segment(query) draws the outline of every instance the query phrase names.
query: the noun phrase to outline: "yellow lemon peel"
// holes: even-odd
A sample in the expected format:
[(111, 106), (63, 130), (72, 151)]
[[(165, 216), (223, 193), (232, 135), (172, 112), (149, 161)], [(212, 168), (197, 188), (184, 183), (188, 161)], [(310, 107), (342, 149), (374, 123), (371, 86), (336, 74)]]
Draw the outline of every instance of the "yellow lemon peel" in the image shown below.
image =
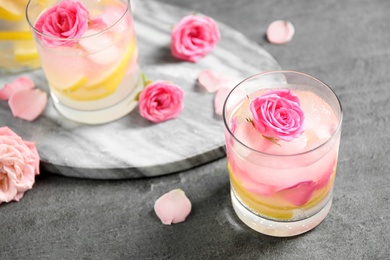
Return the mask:
[(96, 82), (95, 80), (93, 84), (88, 84), (88, 82), (82, 86), (75, 88), (77, 87), (68, 88), (67, 91), (62, 90), (61, 93), (65, 96), (71, 99), (79, 101), (91, 101), (100, 99), (110, 95), (115, 92), (117, 88), (122, 81), (128, 69), (128, 65), (131, 58), (136, 48), (136, 42), (135, 38), (134, 38), (126, 51), (124, 57), (118, 65), (112, 70), (100, 81)]

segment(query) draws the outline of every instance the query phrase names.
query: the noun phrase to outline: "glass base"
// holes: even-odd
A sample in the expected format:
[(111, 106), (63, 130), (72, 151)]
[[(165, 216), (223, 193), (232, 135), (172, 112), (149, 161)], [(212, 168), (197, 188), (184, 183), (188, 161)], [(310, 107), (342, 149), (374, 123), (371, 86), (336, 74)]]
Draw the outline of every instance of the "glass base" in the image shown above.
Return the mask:
[(302, 220), (294, 221), (277, 221), (264, 218), (254, 213), (243, 206), (236, 196), (233, 190), (231, 190), (231, 196), (233, 207), (236, 213), (241, 220), (249, 227), (263, 234), (276, 237), (288, 237), (298, 235), (306, 232), (314, 228), (322, 222), (327, 215), (331, 207), (332, 203), (332, 197), (330, 197), (324, 208), (314, 215), (308, 218)]
[(73, 121), (81, 123), (90, 124), (101, 124), (110, 122), (118, 119), (128, 114), (135, 108), (139, 101), (136, 101), (136, 97), (143, 87), (143, 82), (141, 78), (140, 78), (135, 89), (124, 99), (118, 103), (109, 107), (104, 109), (94, 110), (76, 110), (69, 107), (59, 102), (56, 97), (52, 95), (52, 99), (55, 107), (63, 116)]

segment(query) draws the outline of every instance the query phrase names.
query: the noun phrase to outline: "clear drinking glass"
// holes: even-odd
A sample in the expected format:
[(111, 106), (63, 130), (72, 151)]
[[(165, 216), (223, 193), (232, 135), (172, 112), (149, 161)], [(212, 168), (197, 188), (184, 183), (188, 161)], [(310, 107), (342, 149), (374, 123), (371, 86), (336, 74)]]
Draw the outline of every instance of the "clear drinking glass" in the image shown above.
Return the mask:
[(33, 39), (25, 14), (26, 6), (29, 0), (1, 0), (0, 3), (0, 74), (11, 74), (38, 68), (40, 66), (38, 53), (35, 47)]
[[(65, 0), (30, 0), (27, 7), (27, 19), (32, 29), (41, 62), (42, 67), (50, 87), (51, 95), (55, 106), (60, 113), (70, 119), (81, 123), (96, 124), (110, 122), (126, 115), (137, 105), (136, 96), (142, 88), (143, 83), (138, 63), (138, 51), (132, 14), (130, 10), (130, 2), (126, 0), (75, 0), (71, 1)], [(88, 12), (87, 29), (80, 35), (63, 37), (64, 33), (57, 36), (59, 28), (52, 29), (52, 24), (45, 25), (47, 31), (55, 31), (54, 36), (44, 31), (44, 27), (39, 25), (39, 18), (47, 12), (54, 12), (52, 8), (67, 1), (81, 3)], [(64, 15), (65, 19), (70, 19), (73, 24), (74, 20), (71, 15)], [(54, 17), (49, 17), (41, 20), (50, 21)], [(76, 27), (72, 25), (70, 32)], [(60, 8), (71, 9), (65, 6)], [(66, 20), (63, 26), (67, 27)]]
[[(225, 134), (229, 176), (231, 185), (231, 197), (234, 210), (240, 219), (247, 225), (258, 232), (273, 236), (294, 236), (315, 228), (327, 215), (332, 203), (332, 193), (336, 172), (342, 120), (342, 110), (340, 102), (335, 94), (326, 84), (315, 78), (299, 72), (289, 71), (271, 71), (254, 75), (238, 84), (230, 93), (225, 102), (223, 115), (225, 126)], [(304, 131), (300, 136), (290, 141), (279, 140), (262, 135), (254, 126), (250, 103), (256, 98), (271, 90), (284, 89), (289, 90), (299, 98), (301, 108), (304, 114)]]

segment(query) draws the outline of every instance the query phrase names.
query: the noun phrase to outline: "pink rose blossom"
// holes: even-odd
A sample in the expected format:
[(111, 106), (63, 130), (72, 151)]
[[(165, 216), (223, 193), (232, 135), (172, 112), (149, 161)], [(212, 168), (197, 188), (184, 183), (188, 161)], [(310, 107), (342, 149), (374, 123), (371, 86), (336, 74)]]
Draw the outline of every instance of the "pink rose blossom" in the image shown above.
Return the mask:
[(153, 122), (157, 123), (178, 117), (184, 107), (183, 102), (184, 94), (183, 90), (179, 87), (171, 83), (166, 82), (161, 80), (157, 80), (149, 84), (141, 93), (139, 99), (139, 111), (141, 116)]
[(304, 114), (300, 107), (300, 102), (297, 96), (287, 89), (281, 90), (272, 90), (257, 98), (251, 101), (250, 106), (250, 110), (253, 116), (253, 123), (255, 127), (262, 135), (266, 137), (279, 139), (285, 141), (291, 141), (295, 138), (299, 137), (304, 131)]
[(39, 162), (40, 158), (34, 143), (22, 140), (23, 139), (7, 127), (1, 127), (0, 130), (0, 203), (13, 201), (19, 201), (23, 196), (25, 191), (31, 189), (35, 181), (35, 175), (39, 174)]
[(155, 213), (159, 217), (163, 224), (168, 225), (179, 223), (184, 221), (191, 211), (192, 206), (190, 201), (185, 194), (181, 189), (176, 189), (166, 193), (156, 200), (154, 207)]
[(40, 37), (44, 44), (52, 47), (70, 45), (74, 43), (74, 41), (70, 41), (66, 39), (73, 39), (81, 37), (88, 28), (89, 13), (84, 4), (77, 0), (63, 0), (58, 4), (49, 8), (40, 16), (35, 25), (36, 30), (43, 34)]
[(174, 27), (171, 33), (171, 51), (173, 56), (179, 59), (194, 62), (196, 62), (209, 53), (214, 49), (220, 38), (220, 32), (217, 23), (211, 18), (206, 16), (190, 15), (182, 18), (180, 22)]

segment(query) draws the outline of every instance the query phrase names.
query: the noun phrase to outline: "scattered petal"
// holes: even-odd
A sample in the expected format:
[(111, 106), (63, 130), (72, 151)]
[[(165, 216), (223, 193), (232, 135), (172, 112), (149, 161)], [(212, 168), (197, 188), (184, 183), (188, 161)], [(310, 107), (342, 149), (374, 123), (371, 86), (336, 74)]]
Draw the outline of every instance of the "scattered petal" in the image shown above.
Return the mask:
[(223, 86), (229, 85), (229, 83), (232, 84), (233, 79), (229, 77), (211, 70), (204, 70), (199, 73), (198, 78), (199, 83), (209, 92), (215, 92), (221, 88)]
[(295, 33), (295, 29), (291, 22), (287, 21), (279, 20), (273, 22), (268, 26), (267, 31), (267, 38), (270, 43), (275, 44), (284, 44), (290, 41)]
[(310, 199), (314, 191), (316, 190), (317, 186), (315, 182), (311, 181), (305, 181), (297, 184), (291, 187), (286, 188), (280, 191), (278, 191), (278, 194), (285, 198), (285, 199), (291, 203), (296, 206), (301, 206), (308, 202)]
[(23, 90), (17, 92), (12, 95), (8, 101), (11, 110), (14, 117), (18, 117), (28, 121), (32, 121), (38, 117), (42, 113), (45, 108), (47, 101), (47, 93), (39, 89), (27, 89)]
[(33, 81), (29, 78), (24, 76), (21, 76), (13, 81), (12, 83), (6, 83), (2, 89), (0, 89), (0, 99), (5, 101), (9, 99), (14, 93), (20, 90), (32, 89), (35, 85)]
[(180, 189), (176, 189), (166, 193), (156, 200), (154, 207), (157, 216), (159, 217), (163, 224), (168, 225), (183, 222), (191, 211), (191, 204), (190, 200), (186, 197), (185, 193)]

